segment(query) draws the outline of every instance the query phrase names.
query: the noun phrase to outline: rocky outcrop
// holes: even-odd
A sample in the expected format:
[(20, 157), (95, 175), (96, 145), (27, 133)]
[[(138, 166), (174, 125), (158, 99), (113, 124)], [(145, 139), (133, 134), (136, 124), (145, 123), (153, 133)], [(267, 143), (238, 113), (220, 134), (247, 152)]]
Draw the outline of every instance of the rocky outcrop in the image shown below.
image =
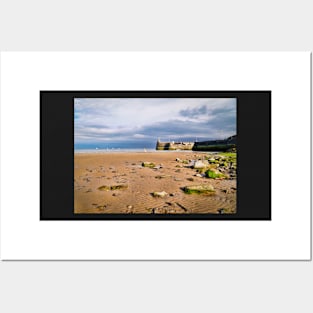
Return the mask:
[(213, 140), (209, 141), (195, 142), (195, 143), (192, 150), (197, 151), (227, 151), (231, 149), (236, 149), (236, 135), (235, 135), (223, 140)]

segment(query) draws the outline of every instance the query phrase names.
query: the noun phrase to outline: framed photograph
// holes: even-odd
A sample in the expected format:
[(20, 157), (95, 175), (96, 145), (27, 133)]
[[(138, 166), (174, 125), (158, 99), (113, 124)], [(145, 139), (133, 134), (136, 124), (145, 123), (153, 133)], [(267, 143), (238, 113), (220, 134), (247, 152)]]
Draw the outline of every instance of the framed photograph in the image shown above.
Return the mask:
[(311, 260), (311, 53), (306, 52), (23, 52), (2, 52), (1, 59), (1, 259), (6, 260), (302, 260)]
[[(237, 219), (265, 220), (271, 218), (270, 133), (271, 91), (222, 92), (202, 91), (142, 91), (90, 92), (41, 91), (41, 219), (105, 219), (148, 220)], [(263, 148), (257, 153), (251, 154), (259, 145)], [(258, 198), (252, 211), (249, 206)], [(61, 201), (55, 194), (62, 194)], [(54, 104), (62, 102), (62, 107)], [(251, 185), (251, 172), (254, 177)]]

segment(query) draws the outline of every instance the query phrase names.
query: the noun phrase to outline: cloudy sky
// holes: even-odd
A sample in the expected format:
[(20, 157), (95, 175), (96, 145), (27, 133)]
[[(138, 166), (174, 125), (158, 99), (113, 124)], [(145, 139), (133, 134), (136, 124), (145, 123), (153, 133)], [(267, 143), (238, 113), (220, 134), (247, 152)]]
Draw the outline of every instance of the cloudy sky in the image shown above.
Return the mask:
[(188, 98), (120, 98), (76, 98), (74, 101), (74, 124), (75, 146), (94, 145), (103, 147), (117, 145), (122, 143), (126, 143), (145, 146), (149, 143), (154, 146), (158, 137), (162, 141), (187, 141), (204, 140), (226, 138), (236, 133), (236, 99), (228, 99), (200, 98), (196, 99)]

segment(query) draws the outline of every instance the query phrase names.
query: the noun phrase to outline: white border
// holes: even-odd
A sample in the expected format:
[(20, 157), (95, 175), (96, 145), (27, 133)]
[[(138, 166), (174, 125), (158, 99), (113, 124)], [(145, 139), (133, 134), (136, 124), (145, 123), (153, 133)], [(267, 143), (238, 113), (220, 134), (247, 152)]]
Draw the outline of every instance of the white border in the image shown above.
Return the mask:
[[(310, 62), (310, 52), (257, 52), (209, 52), (25, 52), (3, 52), (1, 57), (1, 259), (156, 259), (191, 259), (226, 260), (235, 259), (266, 260), (271, 259), (310, 260)], [(39, 221), (39, 90), (272, 90), (272, 221), (57, 221)]]

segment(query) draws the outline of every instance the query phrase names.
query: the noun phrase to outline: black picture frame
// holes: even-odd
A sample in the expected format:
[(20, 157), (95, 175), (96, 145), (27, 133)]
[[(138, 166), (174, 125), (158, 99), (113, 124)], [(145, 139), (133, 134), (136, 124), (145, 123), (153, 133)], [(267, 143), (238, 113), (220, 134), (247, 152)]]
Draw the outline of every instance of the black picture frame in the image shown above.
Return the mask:
[[(40, 220), (178, 220), (271, 220), (271, 91), (40, 91)], [(237, 212), (233, 214), (74, 214), (74, 98), (237, 98)]]

